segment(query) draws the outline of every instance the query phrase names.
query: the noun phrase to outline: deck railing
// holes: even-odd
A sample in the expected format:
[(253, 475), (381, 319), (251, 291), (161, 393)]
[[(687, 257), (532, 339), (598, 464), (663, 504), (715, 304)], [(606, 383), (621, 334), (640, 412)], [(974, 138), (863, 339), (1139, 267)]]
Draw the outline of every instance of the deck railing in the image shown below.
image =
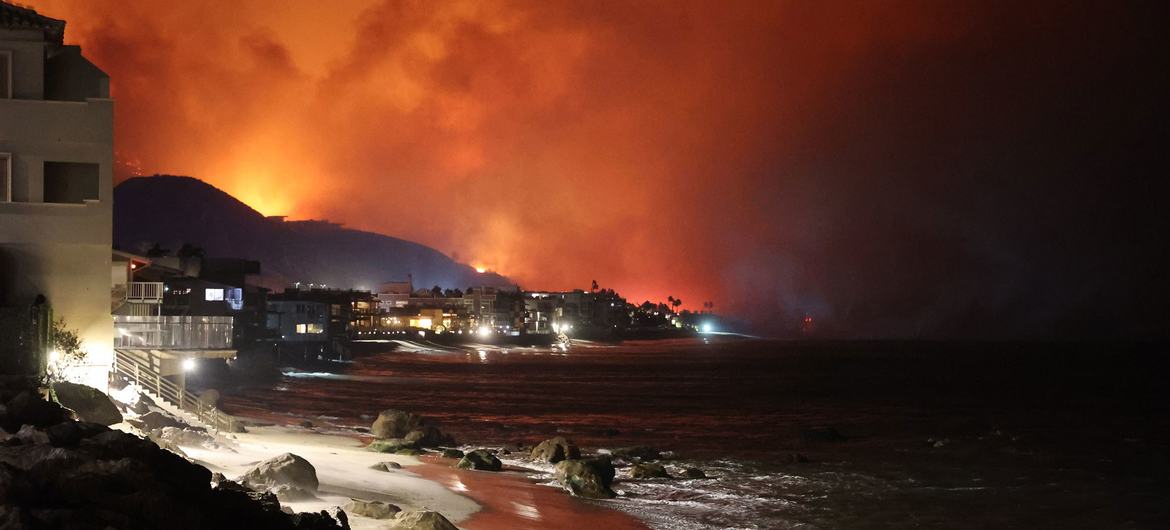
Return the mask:
[(174, 382), (162, 376), (148, 364), (140, 361), (132, 356), (115, 350), (115, 358), (114, 369), (116, 373), (124, 376), (135, 384), (184, 411), (191, 413), (202, 423), (218, 431), (236, 432), (240, 421), (233, 416), (219, 410), (214, 406), (206, 403), (186, 390), (185, 386)]
[(127, 288), (125, 298), (126, 302), (162, 304), (165, 287), (163, 282), (129, 282)]
[(231, 316), (142, 316), (114, 315), (116, 334), (114, 339), (115, 347), (128, 348), (208, 349), (230, 349), (232, 345), (233, 326)]

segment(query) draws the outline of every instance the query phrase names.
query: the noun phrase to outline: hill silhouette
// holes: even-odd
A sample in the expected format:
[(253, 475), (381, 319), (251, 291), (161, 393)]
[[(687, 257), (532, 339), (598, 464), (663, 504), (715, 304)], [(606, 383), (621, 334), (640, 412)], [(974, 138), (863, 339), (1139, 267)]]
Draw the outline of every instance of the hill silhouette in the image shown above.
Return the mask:
[(290, 221), (266, 217), (230, 195), (202, 181), (189, 177), (157, 175), (129, 179), (116, 186), (114, 192), (114, 246), (132, 252), (143, 252), (156, 242), (173, 251), (185, 243), (203, 247), (208, 257), (237, 257), (258, 260), (265, 275), (278, 274), (288, 281), (322, 283), (341, 288), (358, 287), (374, 290), (380, 282), (404, 279), (412, 273), (416, 289), (439, 285), (449, 289), (483, 285), (510, 286), (512, 281), (491, 272), (482, 274), (425, 245), (381, 234), (350, 229), (325, 221)]

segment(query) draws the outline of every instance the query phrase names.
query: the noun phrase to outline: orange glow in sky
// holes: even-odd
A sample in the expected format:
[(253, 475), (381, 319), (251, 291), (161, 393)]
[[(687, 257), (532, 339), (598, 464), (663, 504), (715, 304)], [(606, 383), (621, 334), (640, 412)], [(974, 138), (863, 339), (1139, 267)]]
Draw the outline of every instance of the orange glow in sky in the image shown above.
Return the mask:
[(791, 195), (787, 180), (801, 169), (784, 166), (786, 155), (804, 152), (804, 136), (819, 134), (817, 114), (835, 105), (825, 88), (860, 63), (871, 46), (912, 44), (938, 37), (940, 12), (913, 16), (865, 2), (845, 8), (819, 8), (807, 2), (605, 2), (205, 0), (161, 4), (153, 0), (26, 0), (43, 14), (68, 20), (66, 37), (111, 76), (116, 105), (116, 150), (143, 172), (194, 176), (221, 188), (266, 215), (326, 219), (427, 244), (460, 260), (474, 258), (531, 289), (589, 288), (593, 279), (637, 302), (676, 296), (692, 309), (714, 300), (717, 310), (759, 297), (760, 281), (776, 283), (774, 253), (800, 240), (801, 227), (776, 221), (775, 213)]

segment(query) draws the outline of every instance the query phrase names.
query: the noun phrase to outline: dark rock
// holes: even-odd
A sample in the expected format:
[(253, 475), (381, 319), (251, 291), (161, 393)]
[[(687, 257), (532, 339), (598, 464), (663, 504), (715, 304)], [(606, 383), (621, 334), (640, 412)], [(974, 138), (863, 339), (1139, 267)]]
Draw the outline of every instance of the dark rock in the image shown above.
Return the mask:
[(326, 511), (322, 510), (321, 512), (317, 513), (306, 512), (293, 514), (289, 518), (294, 528), (301, 530), (330, 530), (340, 528), (348, 530), (348, 523), (344, 524), (336, 519)]
[(393, 454), (405, 456), (418, 456), (423, 454), (423, 451), (417, 449), (409, 448), (404, 448), (396, 450)]
[(404, 440), (414, 442), (420, 447), (434, 447), (455, 445), (456, 443), (453, 437), (442, 433), (438, 428), (429, 425), (425, 425), (409, 432), (404, 436)]
[(394, 522), (389, 528), (393, 530), (458, 530), (456, 526), (439, 513), (431, 511), (412, 511), (398, 513)]
[(16, 433), (15, 438), (24, 444), (37, 445), (46, 445), (50, 443), (50, 437), (45, 431), (34, 426), (26, 424)]
[(414, 443), (398, 438), (375, 440), (366, 448), (372, 451), (384, 453), (395, 453), (404, 449), (416, 449), (419, 447)]
[(832, 427), (819, 427), (817, 428), (805, 429), (800, 431), (799, 436), (801, 442), (806, 444), (825, 443), (830, 443), (846, 441), (848, 439)]
[(347, 519), (341, 514), (312, 514), (295, 517), (284, 514), (275, 494), (251, 492), (221, 476), (214, 476), (215, 488), (210, 487), (214, 477), (208, 470), (163, 450), (149, 440), (91, 423), (76, 423), (74, 427), (65, 427), (59, 422), (44, 430), (29, 426), (25, 437), (37, 431), (52, 441), (69, 441), (58, 448), (47, 444), (0, 445), (0, 528), (125, 529), (166, 528), (176, 530), (239, 528), (262, 530), (321, 529), (337, 530), (347, 528)]
[(686, 468), (683, 472), (683, 476), (688, 479), (704, 479), (708, 478), (706, 474), (700, 469), (696, 468)]
[(659, 478), (673, 478), (661, 464), (653, 463), (639, 463), (633, 465), (631, 469), (631, 477), (636, 479)]
[(379, 413), (378, 417), (372, 424), (370, 431), (375, 438), (382, 439), (402, 438), (412, 431), (419, 429), (422, 424), (422, 418), (415, 414), (403, 411), (392, 409), (388, 409)]
[(403, 467), (396, 462), (388, 461), (386, 462), (382, 462), (372, 465), (371, 469), (382, 471), (388, 471), (400, 469)]
[(441, 454), (442, 458), (459, 459), (465, 456), (464, 452), (458, 449), (444, 449)]
[(314, 423), (308, 420), (304, 420), (299, 423), (300, 428), (301, 427), (307, 429), (311, 429), (315, 428), (315, 427)]
[(345, 511), (354, 515), (376, 519), (389, 519), (402, 510), (398, 506), (378, 501), (365, 501), (356, 499), (352, 499), (344, 508)]
[(355, 427), (352, 429), (356, 432), (361, 433), (369, 433), (371, 432), (369, 428), (361, 427)]
[(609, 488), (615, 476), (615, 469), (608, 458), (589, 458), (591, 459), (565, 460), (557, 463), (555, 476), (565, 489), (574, 495), (589, 498), (605, 499), (615, 497), (614, 492)]
[(42, 399), (32, 391), (24, 391), (11, 399), (5, 404), (6, 412), (4, 416), (5, 423), (0, 427), (9, 432), (17, 432), (22, 425), (32, 425), (36, 427), (48, 427), (70, 419), (68, 411), (55, 403), (51, 403)]
[(611, 452), (612, 456), (628, 460), (634, 461), (657, 460), (662, 458), (662, 451), (649, 446), (635, 446), (615, 449)]
[(808, 457), (803, 454), (797, 453), (791, 453), (787, 455), (786, 459), (788, 463), (807, 463), (810, 461)]
[(110, 426), (122, 422), (122, 417), (116, 405), (110, 397), (97, 389), (84, 385), (67, 382), (56, 382), (51, 385), (52, 392), (58, 403), (74, 412), (79, 420)]
[(317, 492), (319, 484), (315, 469), (308, 461), (301, 457), (290, 453), (285, 453), (255, 465), (240, 478), (241, 484), (256, 490), (271, 490), (279, 496), (283, 495), (290, 498), (301, 498), (305, 495), (311, 496)]
[(485, 449), (479, 449), (466, 454), (455, 466), (459, 468), (485, 471), (499, 471), (503, 468), (501, 461)]
[(538, 461), (550, 463), (556, 463), (568, 459), (580, 459), (580, 449), (570, 440), (559, 436), (544, 441), (537, 445), (531, 452), (531, 458)]
[(45, 430), (50, 444), (56, 447), (70, 447), (78, 445), (82, 438), (81, 429), (76, 422), (70, 421), (66, 421), (53, 426)]
[(167, 427), (173, 427), (183, 429), (192, 429), (193, 427), (185, 422), (167, 414), (157, 411), (151, 411), (136, 419), (143, 425), (142, 430), (147, 431), (151, 431)]

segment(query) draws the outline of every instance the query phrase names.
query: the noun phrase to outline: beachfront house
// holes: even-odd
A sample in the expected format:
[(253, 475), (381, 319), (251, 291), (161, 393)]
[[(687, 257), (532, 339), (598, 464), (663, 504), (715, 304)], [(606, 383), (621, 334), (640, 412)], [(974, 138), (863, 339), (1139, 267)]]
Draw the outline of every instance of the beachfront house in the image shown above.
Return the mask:
[(47, 339), (47, 321), (60, 319), (67, 328), (76, 330), (87, 356), (83, 363), (72, 367), (66, 377), (103, 389), (113, 359), (109, 293), (112, 227), (113, 137), (113, 108), (107, 75), (85, 58), (78, 47), (63, 44), (65, 22), (40, 15), (33, 10), (0, 1), (0, 308), (1, 327), (0, 352), (5, 373), (12, 369), (28, 374), (41, 371), (52, 354)]

